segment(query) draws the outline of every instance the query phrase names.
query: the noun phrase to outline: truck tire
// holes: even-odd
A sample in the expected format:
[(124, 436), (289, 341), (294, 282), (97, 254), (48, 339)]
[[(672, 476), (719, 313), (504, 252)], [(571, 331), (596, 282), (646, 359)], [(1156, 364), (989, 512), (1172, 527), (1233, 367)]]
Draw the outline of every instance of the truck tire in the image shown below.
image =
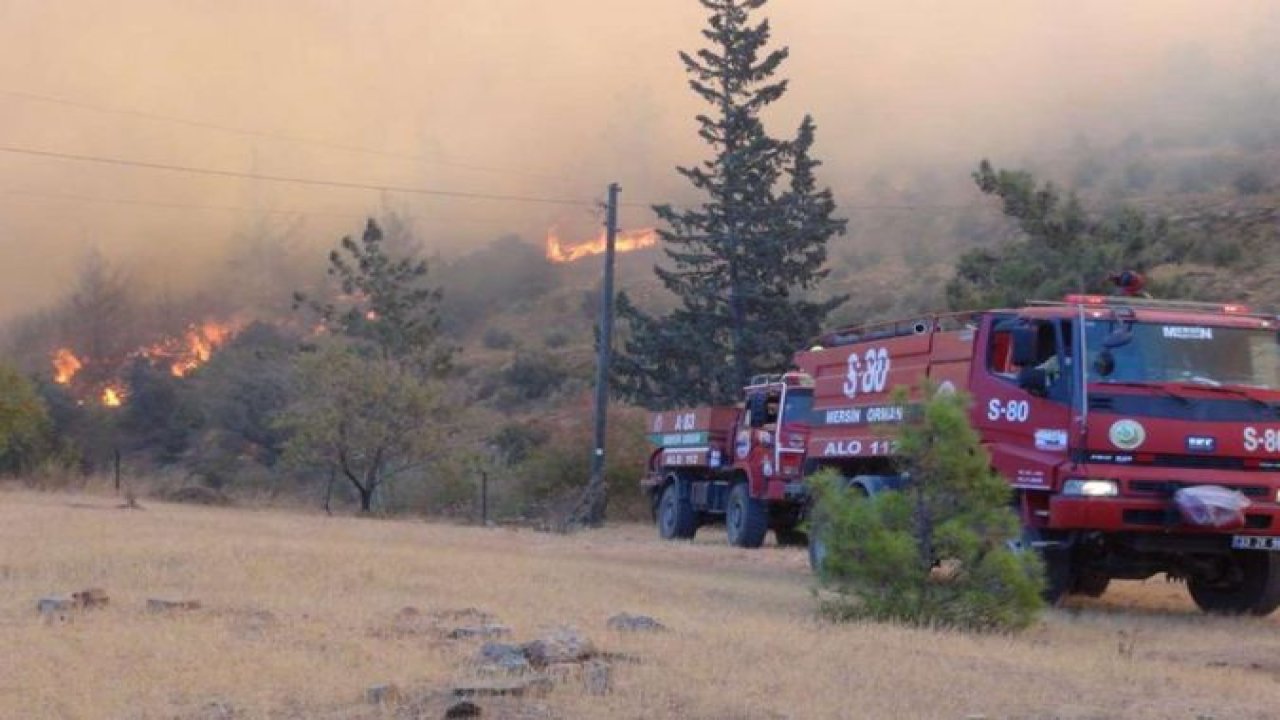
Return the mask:
[(671, 482), (666, 486), (661, 495), (658, 507), (658, 525), (661, 538), (669, 540), (691, 539), (695, 536), (697, 528), (697, 518), (690, 501), (687, 497), (682, 498), (678, 482)]
[(1263, 551), (1233, 551), (1227, 568), (1222, 577), (1210, 579), (1193, 576), (1188, 579), (1188, 590), (1193, 600), (1202, 611), (1209, 613), (1234, 615), (1247, 614), (1261, 616), (1271, 614), (1280, 604), (1280, 555)]
[(738, 482), (732, 489), (729, 496), (725, 519), (729, 543), (734, 546), (745, 548), (760, 548), (768, 531), (769, 519), (768, 508), (764, 502), (751, 497), (747, 482)]
[(1070, 593), (1094, 598), (1101, 597), (1108, 588), (1110, 580), (1109, 576), (1097, 572), (1081, 571), (1074, 578)]

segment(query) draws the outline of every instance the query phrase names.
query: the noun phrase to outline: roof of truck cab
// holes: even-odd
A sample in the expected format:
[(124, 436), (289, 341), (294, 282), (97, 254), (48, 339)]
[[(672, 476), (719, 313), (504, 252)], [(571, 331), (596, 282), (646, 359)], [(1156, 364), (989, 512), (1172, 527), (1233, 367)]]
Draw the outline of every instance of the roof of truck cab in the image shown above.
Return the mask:
[(1077, 317), (1082, 310), (1087, 318), (1109, 319), (1121, 314), (1139, 322), (1179, 325), (1199, 325), (1219, 327), (1258, 328), (1280, 328), (1280, 319), (1276, 315), (1253, 312), (1239, 304), (1166, 301), (1132, 298), (1090, 296), (1093, 302), (1033, 301), (1022, 307), (953, 312), (925, 313), (900, 319), (845, 327), (823, 333), (810, 344), (820, 347), (833, 347), (923, 333), (966, 329), (975, 318), (993, 314), (1045, 319)]
[(1112, 319), (1121, 313), (1137, 322), (1177, 325), (1201, 325), (1219, 327), (1258, 328), (1277, 328), (1277, 317), (1243, 312), (1229, 312), (1169, 307), (1148, 307), (1119, 304), (1113, 305), (1045, 304), (1025, 307), (1020, 309), (994, 310), (988, 312), (996, 314), (1008, 313), (1031, 318), (1075, 318), (1082, 312), (1087, 319)]

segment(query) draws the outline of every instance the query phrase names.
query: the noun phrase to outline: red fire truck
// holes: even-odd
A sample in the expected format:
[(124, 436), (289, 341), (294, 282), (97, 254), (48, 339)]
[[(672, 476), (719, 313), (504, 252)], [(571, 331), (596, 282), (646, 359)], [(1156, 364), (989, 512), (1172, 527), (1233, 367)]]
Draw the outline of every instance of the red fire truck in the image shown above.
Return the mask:
[[(1280, 605), (1280, 350), (1277, 317), (1253, 313), (1242, 305), (1190, 303), (1103, 296), (1070, 296), (1060, 302), (1034, 302), (1023, 308), (936, 315), (830, 332), (795, 356), (796, 372), (751, 383), (743, 405), (656, 413), (651, 418), (655, 450), (643, 486), (650, 492), (661, 534), (669, 538), (691, 538), (701, 523), (724, 517), (732, 544), (758, 547), (771, 527), (782, 541), (796, 540), (806, 506), (805, 475), (831, 467), (846, 477), (853, 492), (869, 495), (899, 487), (905, 480), (896, 472), (891, 426), (904, 420), (915, 396), (904, 405), (893, 400), (895, 387), (919, 388), (926, 378), (937, 392), (966, 391), (972, 398), (971, 423), (978, 432), (995, 468), (1011, 484), (1024, 527), (1021, 547), (1037, 549), (1045, 558), (1051, 599), (1070, 593), (1101, 595), (1111, 579), (1144, 579), (1160, 572), (1186, 581), (1193, 600), (1205, 611), (1267, 614)], [(811, 557), (822, 547), (812, 542)]]
[(806, 538), (797, 528), (803, 520), (808, 493), (803, 478), (813, 396), (813, 379), (801, 372), (757, 377), (745, 388), (742, 406), (719, 406), (651, 413), (649, 441), (656, 447), (641, 485), (649, 495), (661, 535), (668, 539), (692, 539), (700, 525), (723, 518), (731, 545), (758, 548), (771, 528), (781, 544), (802, 544)]

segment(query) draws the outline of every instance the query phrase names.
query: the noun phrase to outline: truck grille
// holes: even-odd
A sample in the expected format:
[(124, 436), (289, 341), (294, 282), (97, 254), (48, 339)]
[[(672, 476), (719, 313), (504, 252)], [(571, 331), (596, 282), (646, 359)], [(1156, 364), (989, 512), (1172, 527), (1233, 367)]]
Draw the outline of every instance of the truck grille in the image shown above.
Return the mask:
[[(1141, 509), (1123, 510), (1123, 522), (1128, 525), (1141, 525), (1155, 527), (1170, 527), (1180, 524), (1177, 514), (1172, 511)], [(1261, 530), (1270, 528), (1272, 519), (1270, 515), (1254, 514), (1245, 514), (1245, 528)]]
[(1093, 451), (1076, 449), (1071, 456), (1077, 462), (1108, 464), (1122, 463), (1130, 465), (1176, 468), (1258, 471), (1273, 471), (1276, 467), (1259, 464), (1252, 467), (1246, 465), (1245, 458), (1210, 455), (1172, 454), (1167, 453), (1148, 455), (1144, 453), (1140, 459), (1132, 453), (1116, 453), (1112, 451)]
[[(1128, 490), (1133, 493), (1157, 494), (1163, 496), (1171, 496), (1180, 488), (1203, 484), (1177, 481), (1163, 481), (1133, 480), (1128, 483)], [(1250, 498), (1266, 498), (1270, 496), (1267, 486), (1251, 485), (1223, 485), (1223, 487), (1237, 491)]]
[(1183, 455), (1173, 455), (1161, 454), (1156, 456), (1150, 464), (1156, 466), (1190, 468), (1198, 468), (1237, 470), (1245, 469), (1244, 461), (1240, 458), (1211, 456)]

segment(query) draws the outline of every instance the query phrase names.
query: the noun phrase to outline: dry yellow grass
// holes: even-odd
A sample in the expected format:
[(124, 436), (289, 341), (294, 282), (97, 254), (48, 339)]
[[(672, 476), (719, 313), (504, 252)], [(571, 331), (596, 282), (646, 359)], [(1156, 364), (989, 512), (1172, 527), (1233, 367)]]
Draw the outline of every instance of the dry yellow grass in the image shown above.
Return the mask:
[[(200, 718), (234, 706), (238, 718), (381, 717), (361, 699), (366, 686), (390, 681), (412, 692), (443, 689), (464, 676), (477, 643), (387, 632), (401, 607), (437, 610), (476, 607), (492, 612), (524, 641), (549, 625), (574, 624), (606, 650), (635, 654), (642, 662), (615, 666), (613, 694), (592, 698), (571, 682), (534, 701), (547, 717), (574, 718), (1113, 718), (1272, 718), (1280, 716), (1280, 619), (1210, 619), (1196, 614), (1177, 585), (1125, 583), (1102, 599), (1049, 613), (1036, 628), (1018, 637), (970, 636), (876, 625), (833, 626), (815, 621), (803, 553), (794, 549), (734, 550), (713, 529), (695, 544), (661, 543), (650, 527), (623, 527), (565, 537), (521, 531), (260, 511), (197, 508), (145, 502), (143, 511), (122, 510), (103, 497), (0, 492), (0, 718)], [(66, 623), (44, 623), (34, 609), (38, 597), (93, 586), (106, 588), (112, 604)], [(623, 610), (654, 615), (674, 631), (646, 637), (606, 630), (606, 617)], [(155, 596), (200, 599), (202, 610), (165, 616), (147, 614), (144, 601)], [(494, 704), (488, 717), (511, 716), (518, 707)]]

